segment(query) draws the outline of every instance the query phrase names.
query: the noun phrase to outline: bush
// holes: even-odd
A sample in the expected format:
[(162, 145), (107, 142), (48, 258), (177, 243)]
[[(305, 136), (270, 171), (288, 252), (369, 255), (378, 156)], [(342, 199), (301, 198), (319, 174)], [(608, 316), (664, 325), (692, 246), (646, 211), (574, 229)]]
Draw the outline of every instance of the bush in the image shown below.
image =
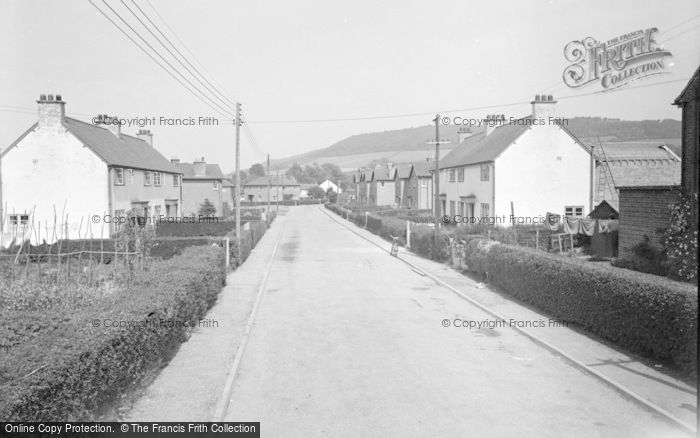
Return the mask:
[(537, 307), (562, 320), (576, 324), (626, 349), (669, 364), (692, 376), (696, 376), (698, 299), (696, 290), (693, 286), (650, 275), (617, 269), (612, 267), (545, 253), (531, 249), (477, 240), (473, 240), (465, 248), (465, 260), (470, 270), (488, 273), (489, 280), (505, 292)]
[(667, 259), (665, 251), (657, 249), (650, 243), (649, 237), (645, 235), (643, 241), (637, 244), (632, 247), (632, 255), (626, 258), (622, 258), (613, 260), (612, 264), (617, 267), (629, 269), (641, 272), (664, 276), (668, 275), (668, 270)]
[[(225, 279), (222, 249), (207, 247), (187, 248), (181, 256), (154, 263), (149, 271), (139, 272), (129, 286), (88, 304), (56, 306), (43, 310), (0, 309), (0, 316), (7, 330), (0, 334), (3, 352), (0, 358), (0, 384), (3, 394), (0, 400), (0, 418), (4, 421), (56, 421), (95, 420), (100, 409), (116, 400), (124, 390), (161, 362), (172, 355), (189, 330), (184, 324), (198, 321), (215, 301)], [(126, 321), (132, 325), (109, 326), (107, 321)]]

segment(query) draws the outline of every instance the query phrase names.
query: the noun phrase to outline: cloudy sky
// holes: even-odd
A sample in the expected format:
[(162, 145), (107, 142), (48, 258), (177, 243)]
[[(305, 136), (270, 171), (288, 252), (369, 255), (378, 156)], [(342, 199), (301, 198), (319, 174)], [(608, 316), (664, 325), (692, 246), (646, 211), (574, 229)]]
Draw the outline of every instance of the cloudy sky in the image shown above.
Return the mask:
[[(498, 105), (488, 110), (458, 111), (451, 114), (476, 118), (495, 111), (517, 116), (529, 113), (528, 101), (537, 93), (548, 92), (560, 99), (557, 110), (561, 116), (598, 116), (637, 120), (641, 119), (680, 118), (680, 112), (670, 104), (700, 63), (700, 3), (696, 0), (650, 1), (508, 1), (494, 2), (438, 1), (306, 1), (290, 2), (134, 0), (152, 20), (229, 101), (241, 101), (248, 124), (242, 136), (242, 165), (246, 166), (270, 156), (284, 157), (326, 146), (354, 134), (430, 124), (431, 113)], [(229, 172), (234, 166), (234, 128), (231, 121), (200, 101), (136, 47), (88, 2), (81, 0), (0, 0), (0, 148), (5, 148), (35, 121), (36, 100), (41, 93), (61, 94), (67, 103), (67, 115), (86, 120), (101, 112), (125, 118), (148, 117), (187, 118), (218, 117), (220, 126), (152, 127), (156, 147), (167, 157), (178, 157), (185, 161), (202, 156)], [(575, 97), (601, 89), (597, 85), (572, 90), (562, 83), (562, 72), (568, 64), (562, 50), (568, 42), (591, 36), (601, 41), (651, 26), (660, 29), (655, 40), (675, 56), (666, 59), (666, 74), (638, 81), (639, 87), (616, 92)], [(119, 0), (107, 0), (108, 4), (146, 38), (150, 36)], [(120, 23), (102, 0), (93, 2)], [(375, 116), (394, 116), (409, 114), (419, 115), (370, 119)], [(135, 133), (138, 127), (124, 127), (126, 133)], [(317, 120), (359, 118), (334, 122)], [(123, 1), (138, 13), (131, 0)], [(165, 49), (153, 43), (166, 56)]]

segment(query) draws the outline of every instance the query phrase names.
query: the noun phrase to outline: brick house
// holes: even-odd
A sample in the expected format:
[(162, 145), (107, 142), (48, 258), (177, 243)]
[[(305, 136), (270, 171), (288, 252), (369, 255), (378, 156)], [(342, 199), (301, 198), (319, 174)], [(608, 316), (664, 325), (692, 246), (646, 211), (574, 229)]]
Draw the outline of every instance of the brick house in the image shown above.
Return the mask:
[(100, 116), (95, 120), (101, 127), (65, 116), (65, 102), (60, 95), (41, 95), (38, 101), (38, 121), (0, 154), (0, 210), (6, 206), (6, 212), (0, 212), (0, 218), (4, 217), (2, 233), (5, 242), (23, 234), (35, 240), (39, 237), (31, 233), (31, 223), (42, 228), (42, 240), (53, 241), (53, 227), (55, 222), (58, 238), (73, 238), (84, 237), (89, 223), (93, 236), (108, 235), (114, 228), (112, 218), (134, 208), (140, 209), (148, 216), (181, 217), (180, 171), (153, 147), (153, 134), (146, 130), (140, 130), (136, 136), (124, 134), (116, 117)]
[(511, 201), (514, 205), (515, 216), (532, 222), (539, 221), (548, 211), (570, 216), (583, 217), (592, 210), (591, 188), (593, 164), (590, 149), (584, 145), (555, 118), (555, 102), (551, 95), (537, 95), (532, 102), (532, 114), (523, 118), (506, 120), (503, 116), (491, 118), (485, 131), (468, 137), (440, 161), (440, 191), (441, 211), (446, 214), (467, 217), (491, 217), (500, 225), (510, 225)]
[(179, 159), (175, 158), (171, 160), (174, 165), (176, 165), (182, 174), (182, 208), (184, 216), (198, 216), (202, 205), (207, 198), (214, 206), (216, 210), (215, 216), (222, 216), (224, 197), (223, 186), (225, 178), (218, 164), (214, 164), (206, 163), (205, 158), (201, 156), (201, 159), (194, 160), (193, 163), (182, 163)]
[[(700, 90), (700, 67), (698, 67), (690, 81), (673, 103), (682, 109), (682, 165), (681, 184), (685, 193), (697, 196), (698, 192), (699, 179), (698, 174), (700, 166), (699, 146), (700, 140)], [(698, 230), (698, 204), (696, 201), (691, 208), (690, 229)]]

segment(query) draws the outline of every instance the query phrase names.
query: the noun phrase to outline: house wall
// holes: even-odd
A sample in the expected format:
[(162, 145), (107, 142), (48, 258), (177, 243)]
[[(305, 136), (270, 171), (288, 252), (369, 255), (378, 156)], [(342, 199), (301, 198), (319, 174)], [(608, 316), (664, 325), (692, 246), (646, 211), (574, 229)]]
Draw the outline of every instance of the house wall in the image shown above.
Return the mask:
[(166, 200), (178, 200), (178, 211), (173, 215), (178, 218), (181, 212), (180, 197), (180, 188), (173, 185), (173, 176), (178, 174), (167, 173), (161, 172), (161, 186), (154, 185), (153, 174), (151, 177), (151, 185), (145, 186), (145, 170), (124, 168), (124, 185), (117, 185), (115, 174), (117, 168), (110, 168), (110, 181), (112, 181), (112, 193), (113, 199), (112, 203), (113, 211), (118, 210), (122, 210), (127, 211), (133, 208), (133, 203), (147, 202), (150, 209), (149, 215), (156, 216), (158, 210), (162, 216), (166, 216)]
[[(186, 216), (199, 215), (199, 211), (206, 198), (216, 207), (216, 215), (220, 217), (222, 210), (222, 205), (223, 199), (221, 189), (222, 185), (221, 180), (209, 179), (183, 179), (182, 188), (182, 196), (183, 214)], [(217, 181), (217, 190), (214, 189), (214, 181)]]
[(522, 135), (495, 160), (495, 215), (510, 218), (511, 211), (510, 202), (514, 202), (515, 217), (538, 218), (544, 216), (549, 212), (564, 214), (565, 206), (582, 206), (584, 217), (590, 212), (590, 189), (591, 185), (590, 164), (590, 154), (562, 129), (555, 125), (545, 125), (529, 129)]
[(677, 192), (673, 191), (671, 186), (666, 187), (648, 188), (640, 187), (620, 187), (619, 236), (619, 257), (626, 258), (631, 256), (633, 247), (644, 240), (644, 236), (649, 236), (651, 245), (659, 249), (663, 248), (660, 242), (661, 235), (660, 230), (666, 229), (669, 224), (669, 204), (677, 202)]
[[(489, 204), (489, 216), (493, 216), (493, 163), (483, 163), (489, 166), (489, 181), (481, 181), (481, 164), (465, 166), (460, 166), (465, 170), (464, 181), (459, 183), (458, 172), (459, 168), (455, 168), (455, 182), (449, 182), (449, 169), (443, 169), (440, 173), (440, 193), (446, 195), (446, 210), (440, 214), (470, 216), (469, 209), (467, 204), (472, 203), (474, 206), (473, 212), (475, 217), (481, 217), (481, 203)], [(463, 201), (460, 197), (471, 197), (475, 197), (474, 201)], [(460, 212), (460, 202), (465, 202), (464, 213)], [(454, 201), (455, 209), (453, 213), (450, 211), (451, 201)]]
[(419, 177), (414, 173), (409, 180), (407, 184), (407, 193), (406, 197), (411, 199), (411, 208), (416, 209), (428, 209), (432, 210), (433, 202), (432, 178), (428, 177)]
[[(286, 199), (297, 200), (300, 198), (300, 186), (286, 186), (284, 187), (272, 185), (270, 189), (270, 202), (276, 202), (278, 198), (281, 202)], [(253, 201), (262, 202), (268, 202), (268, 188), (267, 184), (262, 186), (243, 186), (244, 193), (244, 197), (246, 201), (250, 200), (250, 196), (253, 196)]]
[(393, 180), (391, 181), (377, 181), (373, 182), (375, 190), (375, 201), (374, 205), (381, 206), (387, 206), (396, 207), (395, 190), (395, 185)]
[[(700, 96), (697, 95), (698, 91), (697, 88), (687, 91), (694, 94), (688, 102), (684, 104), (682, 111), (682, 173), (681, 177), (682, 185), (686, 193), (697, 195), (699, 187), (700, 153)], [(689, 225), (691, 229), (698, 229), (698, 203), (692, 203), (690, 221)]]
[[(45, 238), (47, 224), (51, 235), (55, 214), (57, 217), (59, 232), (64, 228), (61, 218), (65, 207), (65, 212), (68, 216), (68, 238), (77, 237), (81, 219), (83, 220), (83, 234), (92, 215), (98, 215), (101, 223), (104, 214), (109, 212), (108, 177), (107, 166), (102, 160), (62, 126), (58, 125), (35, 130), (20, 140), (17, 146), (7, 151), (0, 161), (2, 168), (2, 201), (6, 209), (5, 214), (21, 213), (34, 211), (34, 224), (37, 229), (41, 225), (42, 240)], [(100, 223), (92, 223), (93, 236), (100, 233)], [(6, 223), (3, 232), (11, 233), (11, 225)], [(28, 221), (31, 226), (31, 216)]]

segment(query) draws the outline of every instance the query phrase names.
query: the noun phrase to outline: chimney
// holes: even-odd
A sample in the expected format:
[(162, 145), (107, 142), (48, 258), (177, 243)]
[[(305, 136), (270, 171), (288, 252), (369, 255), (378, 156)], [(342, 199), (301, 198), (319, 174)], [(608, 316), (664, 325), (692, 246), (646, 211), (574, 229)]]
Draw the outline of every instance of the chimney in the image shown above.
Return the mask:
[(492, 133), (494, 129), (495, 129), (502, 124), (505, 123), (505, 115), (497, 115), (493, 114), (486, 116), (485, 126), (485, 130), (484, 134), (487, 136)]
[(140, 129), (137, 134), (137, 138), (138, 138), (146, 142), (149, 146), (153, 147), (153, 135), (150, 130)]
[(556, 101), (554, 100), (552, 95), (542, 95), (535, 95), (535, 99), (531, 102), (532, 106), (532, 114), (533, 118), (540, 118), (545, 119), (545, 122), (548, 122), (549, 117), (555, 117), (555, 107)]
[(206, 174), (206, 163), (204, 157), (202, 157), (201, 160), (195, 160), (193, 164), (193, 170), (194, 176), (205, 176)]
[(170, 160), (172, 164), (180, 164), (180, 159), (178, 158), (172, 157), (174, 158), (170, 158), (172, 159)]
[(114, 116), (110, 116), (105, 114), (98, 116), (98, 119), (102, 125), (110, 131), (114, 135), (118, 138), (120, 138), (121, 130), (120, 122), (118, 117)]
[(465, 139), (470, 137), (474, 135), (474, 134), (471, 130), (471, 128), (460, 128), (458, 131), (458, 144), (461, 144)]
[(65, 102), (62, 100), (61, 95), (49, 95), (41, 94), (39, 100), (37, 101), (38, 107), (38, 124), (39, 128), (54, 128), (62, 126), (65, 115)]

